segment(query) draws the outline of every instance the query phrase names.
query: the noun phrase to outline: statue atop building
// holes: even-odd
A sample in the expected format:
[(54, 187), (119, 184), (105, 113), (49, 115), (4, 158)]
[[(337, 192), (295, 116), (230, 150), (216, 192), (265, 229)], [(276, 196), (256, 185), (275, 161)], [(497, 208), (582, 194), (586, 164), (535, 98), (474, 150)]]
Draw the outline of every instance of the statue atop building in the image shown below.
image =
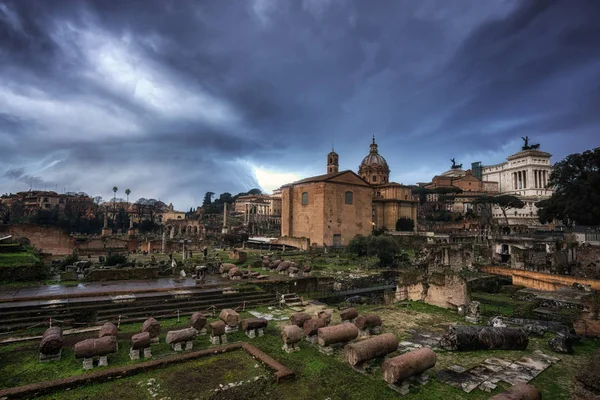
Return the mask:
[(537, 144), (529, 145), (529, 140), (531, 139), (527, 136), (523, 137), (521, 137), (524, 142), (524, 146), (523, 144), (522, 149), (523, 151), (528, 150), (535, 150), (539, 149), (540, 145), (539, 143)]
[(456, 164), (455, 158), (453, 158), (449, 160), (453, 163), (452, 164), (451, 169), (462, 169), (462, 164)]

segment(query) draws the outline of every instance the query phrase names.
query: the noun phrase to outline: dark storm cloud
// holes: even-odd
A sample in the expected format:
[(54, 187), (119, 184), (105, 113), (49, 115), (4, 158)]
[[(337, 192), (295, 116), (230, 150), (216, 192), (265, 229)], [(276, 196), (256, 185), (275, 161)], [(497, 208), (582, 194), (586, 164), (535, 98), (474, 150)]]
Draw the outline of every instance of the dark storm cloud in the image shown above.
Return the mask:
[(49, 180), (66, 189), (110, 196), (112, 186), (132, 189), (132, 197), (160, 198), (185, 209), (200, 202), (205, 191), (236, 193), (258, 185), (253, 167), (273, 172), (305, 174), (322, 173), (324, 156), (334, 142), (342, 168), (357, 169), (374, 133), (396, 180), (405, 183), (427, 180), (447, 168), (449, 157), (464, 162), (496, 163), (518, 149), (520, 136), (529, 135), (557, 158), (598, 145), (596, 137), (600, 118), (600, 49), (600, 3), (592, 1), (497, 1), (463, 0), (383, 1), (375, 8), (369, 2), (336, 0), (170, 1), (54, 1), (17, 0), (0, 2), (0, 172), (0, 191), (29, 188), (33, 177), (40, 177), (34, 184), (47, 185)]

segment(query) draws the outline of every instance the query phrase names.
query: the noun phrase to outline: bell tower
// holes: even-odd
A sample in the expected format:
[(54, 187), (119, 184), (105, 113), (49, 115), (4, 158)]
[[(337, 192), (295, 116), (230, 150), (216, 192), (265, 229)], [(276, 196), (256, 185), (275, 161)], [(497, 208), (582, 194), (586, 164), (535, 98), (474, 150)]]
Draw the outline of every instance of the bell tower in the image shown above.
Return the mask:
[(332, 146), (332, 150), (327, 156), (327, 174), (331, 173), (335, 173), (339, 172), (338, 154), (334, 151), (333, 147)]

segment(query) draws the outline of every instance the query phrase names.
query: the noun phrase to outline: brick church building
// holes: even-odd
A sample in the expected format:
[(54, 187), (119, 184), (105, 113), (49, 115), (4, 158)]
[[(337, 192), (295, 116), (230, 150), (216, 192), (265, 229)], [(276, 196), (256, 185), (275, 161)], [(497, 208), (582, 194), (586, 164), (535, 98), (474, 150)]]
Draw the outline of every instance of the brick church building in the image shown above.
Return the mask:
[(284, 237), (309, 238), (311, 245), (322, 246), (346, 246), (357, 234), (370, 235), (374, 229), (395, 230), (397, 220), (404, 217), (412, 219), (416, 225), (418, 201), (413, 197), (411, 187), (389, 181), (390, 170), (386, 161), (378, 152), (378, 147), (373, 136), (369, 153), (360, 164), (358, 174), (350, 170), (339, 171), (339, 155), (332, 150), (327, 156), (327, 174), (311, 177), (282, 186), (281, 232)]

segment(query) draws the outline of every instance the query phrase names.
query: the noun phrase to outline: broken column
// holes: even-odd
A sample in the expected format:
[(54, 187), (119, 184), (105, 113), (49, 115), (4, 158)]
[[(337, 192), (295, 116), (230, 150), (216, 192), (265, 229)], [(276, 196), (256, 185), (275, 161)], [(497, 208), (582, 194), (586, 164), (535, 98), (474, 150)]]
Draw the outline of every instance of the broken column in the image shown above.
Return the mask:
[(308, 313), (300, 312), (296, 312), (290, 316), (290, 319), (291, 323), (301, 328), (303, 328), (304, 324), (306, 321), (311, 319), (311, 317)]
[(326, 325), (329, 325), (330, 324), (332, 319), (333, 311), (332, 309), (326, 309), (317, 312), (317, 317), (321, 319), (324, 319), (326, 323)]
[(199, 335), (205, 335), (206, 333), (206, 328), (207, 320), (205, 316), (200, 312), (196, 312), (191, 315), (190, 320), (190, 326), (198, 331)]
[(353, 367), (377, 357), (382, 357), (397, 350), (399, 342), (395, 334), (389, 333), (385, 333), (359, 342), (349, 344), (345, 346), (344, 351), (345, 360)]
[(223, 275), (221, 276), (225, 278), (229, 276), (228, 275), (229, 270), (237, 267), (233, 264), (229, 263), (221, 263), (219, 267), (219, 272)]
[(193, 347), (193, 342), (198, 332), (195, 328), (186, 328), (181, 330), (171, 331), (168, 332), (166, 338), (166, 343), (171, 344), (174, 351), (182, 351), (182, 343), (185, 343), (185, 350), (191, 350)]
[(223, 309), (219, 315), (219, 319), (226, 324), (225, 331), (226, 333), (235, 332), (238, 330), (239, 324), (239, 314), (235, 310), (231, 309)]
[(560, 353), (573, 354), (573, 344), (581, 339), (579, 337), (571, 334), (563, 333), (557, 333), (555, 338), (549, 340), (548, 343), (549, 347), (554, 351)]
[(285, 274), (287, 270), (291, 265), (291, 262), (287, 261), (283, 261), (279, 263), (275, 269), (275, 271), (281, 274)]
[(144, 358), (151, 358), (152, 356), (150, 347), (151, 343), (151, 338), (149, 332), (143, 332), (136, 334), (131, 337), (130, 358), (131, 360), (135, 360), (140, 358), (140, 353), (144, 352), (143, 353)]
[(234, 280), (241, 280), (243, 275), (243, 273), (239, 268), (235, 267), (229, 269), (228, 274), (229, 279)]
[(382, 364), (383, 376), (385, 381), (390, 384), (394, 384), (400, 382), (418, 374), (422, 374), (426, 370), (435, 366), (437, 360), (437, 356), (430, 348), (421, 348), (387, 360)]
[(542, 400), (541, 392), (536, 388), (534, 386), (522, 383), (519, 383), (509, 388), (505, 391), (497, 395), (490, 398), (489, 400)]
[(359, 316), (355, 319), (354, 323), (359, 330), (361, 336), (368, 336), (371, 334), (377, 334), (381, 327), (382, 323), (381, 319), (378, 315), (370, 314), (369, 315)]
[(329, 355), (333, 353), (332, 345), (342, 345), (355, 339), (358, 337), (359, 331), (355, 325), (351, 323), (341, 323), (343, 324), (319, 328), (317, 332), (319, 346), (319, 350)]
[(63, 346), (63, 342), (62, 329), (56, 326), (47, 329), (44, 333), (41, 340), (39, 348), (39, 361), (42, 362), (57, 361), (61, 359), (62, 350)]
[(108, 365), (107, 354), (116, 353), (117, 349), (117, 338), (114, 336), (105, 336), (101, 338), (86, 339), (75, 344), (74, 348), (75, 358), (83, 358), (83, 369), (93, 369), (93, 357), (99, 357), (98, 366), (104, 366)]
[(264, 318), (251, 318), (249, 319), (244, 319), (242, 322), (242, 329), (249, 338), (253, 338), (257, 336), (264, 336), (264, 330), (268, 324), (268, 320)]
[(220, 320), (209, 324), (210, 338), (211, 344), (215, 345), (227, 343), (226, 330), (226, 323)]
[(103, 325), (102, 325), (99, 331), (98, 337), (101, 338), (107, 336), (117, 336), (118, 330), (116, 326), (113, 323), (107, 322)]
[(528, 336), (522, 329), (518, 329), (505, 327), (456, 326), (450, 326), (440, 341), (440, 346), (445, 349), (450, 350), (466, 351), (492, 349), (509, 350), (523, 350), (527, 348), (528, 342)]
[(302, 329), (296, 325), (287, 325), (282, 328), (281, 334), (283, 344), (284, 342), (282, 349), (288, 353), (300, 350), (298, 343), (303, 339), (304, 333)]
[(326, 326), (326, 322), (324, 319), (316, 318), (312, 318), (305, 321), (303, 326), (303, 330), (307, 341), (313, 344), (317, 342), (317, 337), (318, 329)]
[(480, 303), (477, 301), (472, 301), (470, 302), (469, 302), (467, 307), (465, 319), (466, 321), (474, 324), (478, 324), (481, 322), (480, 307)]
[(156, 319), (151, 317), (144, 321), (141, 331), (143, 332), (147, 332), (150, 334), (151, 342), (152, 344), (159, 343), (160, 328), (160, 324)]
[(352, 322), (358, 317), (358, 313), (356, 309), (354, 308), (347, 308), (340, 311), (340, 317), (342, 322), (343, 322), (347, 321)]

